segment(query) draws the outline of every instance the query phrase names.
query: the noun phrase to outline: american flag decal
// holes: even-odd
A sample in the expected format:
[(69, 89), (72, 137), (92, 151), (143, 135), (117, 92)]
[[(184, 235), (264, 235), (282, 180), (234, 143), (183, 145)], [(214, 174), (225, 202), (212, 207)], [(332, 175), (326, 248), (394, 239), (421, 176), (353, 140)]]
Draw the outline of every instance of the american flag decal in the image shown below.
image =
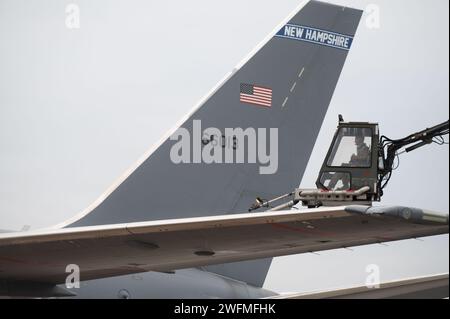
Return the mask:
[(266, 107), (272, 107), (272, 89), (258, 86), (252, 84), (248, 84), (242, 83), (240, 86), (240, 102), (245, 103), (253, 104)]

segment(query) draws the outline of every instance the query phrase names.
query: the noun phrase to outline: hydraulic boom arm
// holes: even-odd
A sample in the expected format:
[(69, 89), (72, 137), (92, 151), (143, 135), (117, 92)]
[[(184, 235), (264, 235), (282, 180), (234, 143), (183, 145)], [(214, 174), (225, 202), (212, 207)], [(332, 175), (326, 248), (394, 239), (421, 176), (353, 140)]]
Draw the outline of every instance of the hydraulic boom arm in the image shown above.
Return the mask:
[(441, 145), (448, 144), (444, 139), (443, 136), (449, 134), (449, 121), (447, 121), (435, 126), (410, 135), (404, 138), (395, 140), (390, 139), (385, 136), (380, 137), (379, 151), (379, 155), (382, 160), (382, 164), (379, 168), (379, 189), (383, 190), (388, 183), (392, 174), (395, 158), (400, 154), (405, 152), (407, 153), (429, 144), (434, 143)]

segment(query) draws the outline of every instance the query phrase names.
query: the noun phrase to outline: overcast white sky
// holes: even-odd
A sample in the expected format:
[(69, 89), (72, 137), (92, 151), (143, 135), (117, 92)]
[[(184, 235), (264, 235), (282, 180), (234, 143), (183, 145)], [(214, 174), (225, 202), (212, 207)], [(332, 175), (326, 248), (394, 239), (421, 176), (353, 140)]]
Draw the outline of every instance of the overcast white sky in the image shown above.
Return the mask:
[[(0, 0), (0, 229), (21, 229), (25, 224), (35, 228), (56, 224), (78, 213), (98, 196), (156, 141), (299, 4), (300, 0), (229, 0), (156, 1), (134, 0), (61, 1), (57, 0)], [(364, 9), (370, 2), (380, 7), (380, 29), (368, 29), (364, 16), (302, 183), (306, 187), (312, 187), (337, 123), (337, 114), (342, 113), (347, 120), (379, 122), (382, 133), (395, 139), (449, 119), (449, 51), (449, 2), (445, 0), (333, 0), (332, 2)], [(297, 291), (364, 283), (368, 264), (379, 264), (383, 280), (449, 271), (448, 236), (438, 237), (322, 253), (278, 258), (273, 264), (265, 286), (278, 291)], [(449, 146), (429, 146), (403, 157), (383, 200), (383, 204), (399, 204), (449, 212)], [(80, 29), (70, 30), (65, 27), (65, 6), (74, 2), (80, 6)]]

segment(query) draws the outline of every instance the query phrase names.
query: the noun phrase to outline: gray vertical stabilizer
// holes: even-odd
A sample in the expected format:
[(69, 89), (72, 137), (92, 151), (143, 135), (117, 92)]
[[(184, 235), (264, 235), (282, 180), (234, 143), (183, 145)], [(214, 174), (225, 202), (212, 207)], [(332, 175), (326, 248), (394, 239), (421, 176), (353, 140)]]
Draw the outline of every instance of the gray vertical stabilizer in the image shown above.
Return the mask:
[[(134, 167), (84, 212), (61, 226), (65, 227), (86, 226), (147, 221), (152, 220), (207, 216), (228, 213), (246, 212), (256, 197), (270, 198), (290, 191), (299, 185), (316, 140), (361, 17), (362, 11), (315, 1), (309, 1), (272, 33), (269, 38), (199, 105), (180, 125), (193, 135), (194, 120), (200, 120), (202, 129), (212, 127), (224, 132), (226, 128), (266, 128), (268, 135), (270, 128), (278, 128), (278, 158), (275, 170), (261, 174), (262, 163), (189, 163), (174, 164), (170, 157), (171, 149), (178, 142), (168, 138), (175, 130), (170, 133)], [(271, 259), (207, 267), (207, 270), (247, 282), (256, 286), (262, 286), (269, 268)]]

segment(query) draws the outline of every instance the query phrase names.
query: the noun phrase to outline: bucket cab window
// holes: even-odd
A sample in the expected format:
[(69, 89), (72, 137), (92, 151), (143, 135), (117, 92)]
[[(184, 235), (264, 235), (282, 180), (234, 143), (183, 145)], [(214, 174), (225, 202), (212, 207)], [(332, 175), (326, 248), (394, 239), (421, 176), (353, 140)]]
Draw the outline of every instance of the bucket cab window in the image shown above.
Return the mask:
[(366, 168), (371, 167), (372, 135), (372, 128), (346, 127), (340, 128), (336, 137), (329, 157), (327, 162), (327, 166), (332, 167), (347, 167)]
[(327, 190), (340, 191), (346, 191), (350, 189), (351, 189), (351, 177), (350, 173), (342, 172), (323, 172), (320, 178), (320, 183), (324, 186), (325, 186)]

